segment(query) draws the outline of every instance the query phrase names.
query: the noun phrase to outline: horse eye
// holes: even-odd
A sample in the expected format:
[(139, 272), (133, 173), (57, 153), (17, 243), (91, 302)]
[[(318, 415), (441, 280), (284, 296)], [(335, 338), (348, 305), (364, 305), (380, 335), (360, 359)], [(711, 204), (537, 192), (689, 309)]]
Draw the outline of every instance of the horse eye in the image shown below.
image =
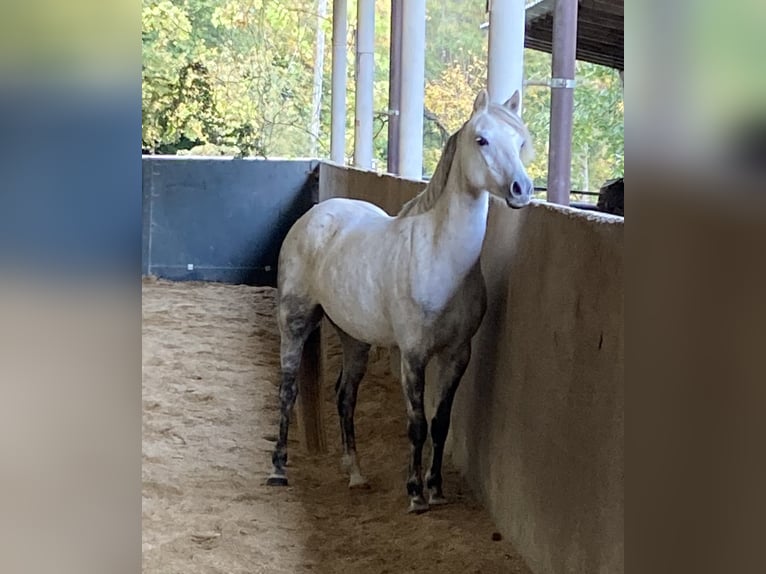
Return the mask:
[(476, 139), (476, 141), (479, 146), (483, 146), (488, 145), (489, 142), (483, 137), (482, 136), (478, 136)]

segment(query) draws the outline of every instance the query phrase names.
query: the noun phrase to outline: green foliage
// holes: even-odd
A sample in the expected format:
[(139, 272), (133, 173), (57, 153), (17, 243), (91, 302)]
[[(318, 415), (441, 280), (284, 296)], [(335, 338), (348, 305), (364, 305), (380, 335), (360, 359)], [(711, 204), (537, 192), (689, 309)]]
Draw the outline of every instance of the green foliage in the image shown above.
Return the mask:
[[(607, 180), (622, 176), (624, 172), (624, 107), (618, 71), (584, 62), (577, 62), (573, 134), (572, 139), (572, 189), (584, 191), (597, 191)], [(550, 107), (550, 91), (547, 87), (530, 85), (525, 90), (523, 102), (523, 116), (535, 140), (536, 158), (527, 169), (536, 186), (545, 187), (547, 174)], [(551, 55), (544, 53), (525, 49), (525, 75), (528, 81), (545, 81), (551, 77)]]
[(202, 146), (208, 151), (218, 149), (246, 155), (273, 155), (294, 156), (308, 147), (316, 19), (312, 0), (299, 0), (288, 5), (274, 0), (261, 0), (216, 2), (211, 0), (143, 0), (143, 148), (155, 152), (173, 153)]
[[(295, 0), (289, 3), (276, 0), (143, 0), (142, 147), (147, 152), (251, 155), (295, 157), (308, 155), (314, 135), (310, 133), (315, 42), (319, 30), (325, 34), (320, 130), (315, 139), (320, 156), (329, 155), (331, 48), (331, 18), (317, 19), (317, 0)], [(483, 2), (466, 3), (461, 0), (427, 1), (426, 83), (424, 137), (424, 170), (432, 173), (447, 135), (459, 127), (469, 113), (475, 95), (486, 83), (487, 33), (478, 27), (486, 18)], [(606, 180), (624, 173), (623, 101), (617, 72), (600, 67), (578, 62), (573, 147), (573, 188), (596, 189)], [(376, 0), (374, 157), (377, 169), (386, 168), (390, 17), (390, 0)], [(545, 186), (550, 93), (546, 87), (528, 86), (523, 97), (523, 114), (536, 143), (537, 158), (528, 168), (537, 185)], [(348, 69), (347, 86), (346, 147), (349, 158), (353, 148), (354, 94), (354, 58), (353, 41), (356, 18), (356, 3), (348, 2), (349, 33), (346, 42)], [(542, 82), (550, 77), (550, 55), (527, 50), (525, 56), (525, 78)]]

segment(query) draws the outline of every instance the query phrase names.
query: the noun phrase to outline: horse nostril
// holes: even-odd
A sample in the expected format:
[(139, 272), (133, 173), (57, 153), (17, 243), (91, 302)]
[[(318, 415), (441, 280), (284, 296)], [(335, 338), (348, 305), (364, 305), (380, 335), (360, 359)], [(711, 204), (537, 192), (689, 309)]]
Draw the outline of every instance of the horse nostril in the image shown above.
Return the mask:
[(521, 196), (522, 194), (522, 190), (520, 184), (516, 181), (514, 181), (512, 185), (512, 189), (511, 191), (513, 196)]

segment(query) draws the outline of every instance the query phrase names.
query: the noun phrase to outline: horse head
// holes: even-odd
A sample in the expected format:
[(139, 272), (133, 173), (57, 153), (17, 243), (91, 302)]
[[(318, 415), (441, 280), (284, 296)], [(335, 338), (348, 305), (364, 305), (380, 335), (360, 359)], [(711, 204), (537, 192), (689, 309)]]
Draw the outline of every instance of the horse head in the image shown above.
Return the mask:
[(519, 115), (520, 96), (518, 90), (502, 105), (491, 103), (486, 90), (481, 90), (474, 103), (472, 115), (461, 130), (458, 152), (463, 174), (471, 187), (478, 190), (486, 190), (505, 201), (510, 208), (522, 208), (529, 203), (533, 193), (533, 184), (524, 167), (524, 162), (531, 159), (533, 151), (530, 135)]

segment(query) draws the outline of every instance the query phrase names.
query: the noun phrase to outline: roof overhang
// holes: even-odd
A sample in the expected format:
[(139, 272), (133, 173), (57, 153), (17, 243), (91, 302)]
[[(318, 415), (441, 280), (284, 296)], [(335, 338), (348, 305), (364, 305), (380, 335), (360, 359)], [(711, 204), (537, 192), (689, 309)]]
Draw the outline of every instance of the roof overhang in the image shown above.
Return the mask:
[[(606, 66), (624, 71), (624, 0), (578, 0), (577, 44), (576, 59)], [(538, 0), (526, 6), (526, 24), (525, 47), (550, 53), (552, 53), (553, 12), (556, 0)]]

